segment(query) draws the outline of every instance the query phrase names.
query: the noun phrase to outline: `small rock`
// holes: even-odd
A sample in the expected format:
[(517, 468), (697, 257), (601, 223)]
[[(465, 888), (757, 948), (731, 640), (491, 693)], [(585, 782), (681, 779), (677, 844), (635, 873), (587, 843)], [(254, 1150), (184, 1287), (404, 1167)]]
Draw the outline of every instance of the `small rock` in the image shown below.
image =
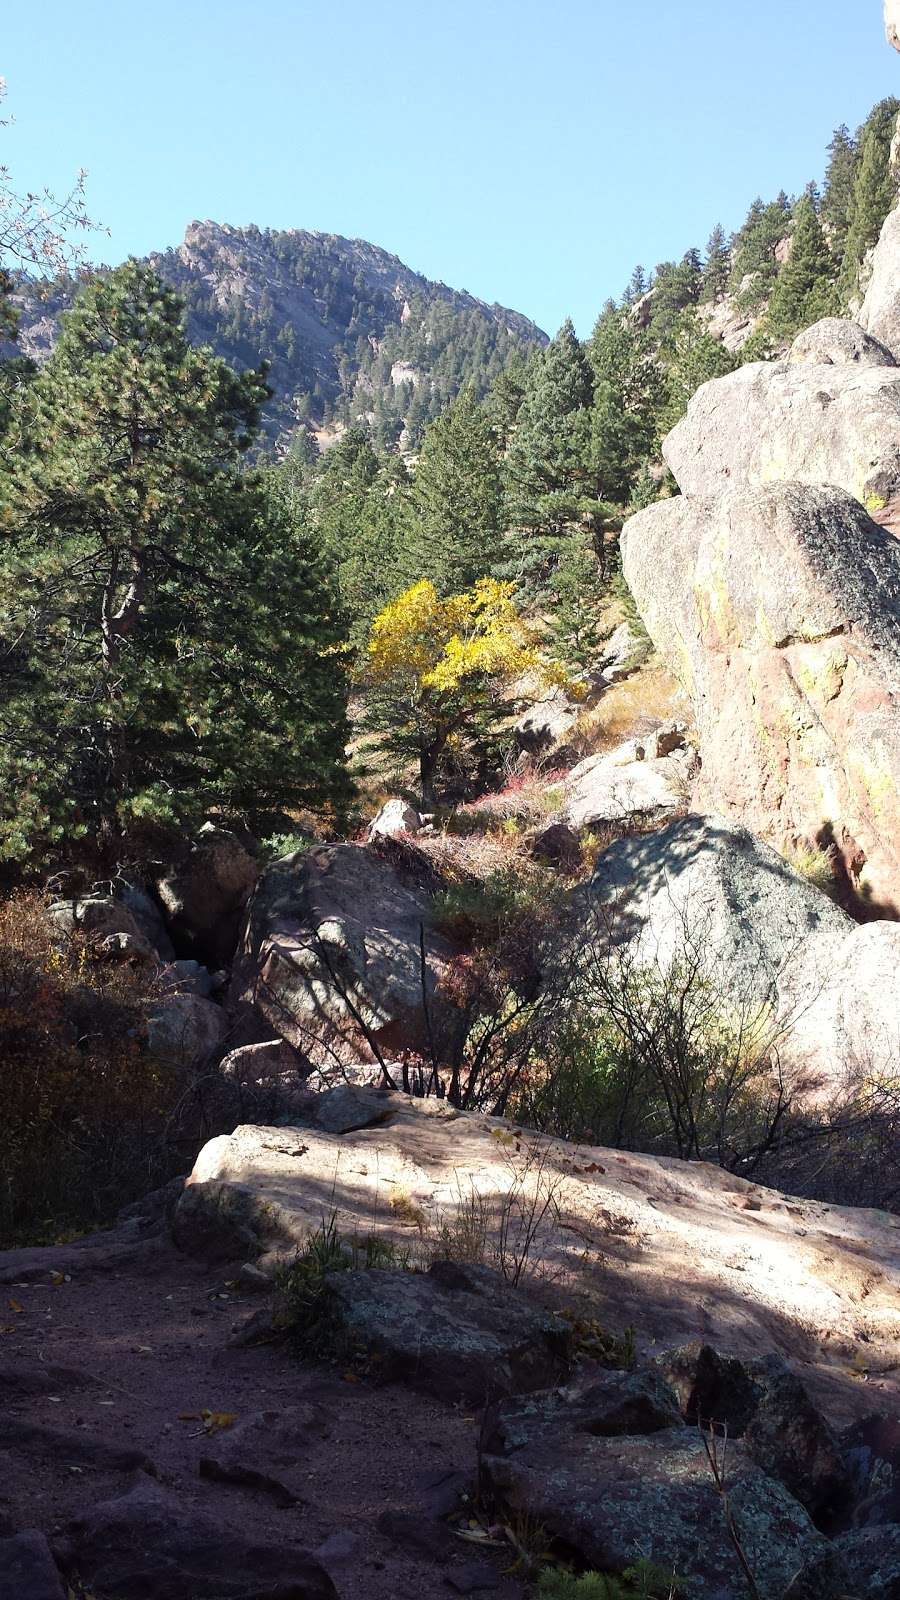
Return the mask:
[(468, 1594), (481, 1591), (494, 1590), (500, 1587), (500, 1578), (498, 1572), (484, 1562), (471, 1561), (450, 1569), (446, 1573), (446, 1580), (450, 1587), (460, 1594)]
[(674, 1391), (686, 1422), (727, 1425), (729, 1437), (741, 1437), (754, 1414), (763, 1392), (741, 1361), (722, 1355), (709, 1345), (696, 1341), (661, 1354), (653, 1363)]
[(422, 818), (417, 810), (401, 798), (395, 797), (386, 801), (370, 824), (368, 830), (368, 836), (371, 841), (380, 838), (395, 838), (402, 835), (414, 836), (422, 830)]

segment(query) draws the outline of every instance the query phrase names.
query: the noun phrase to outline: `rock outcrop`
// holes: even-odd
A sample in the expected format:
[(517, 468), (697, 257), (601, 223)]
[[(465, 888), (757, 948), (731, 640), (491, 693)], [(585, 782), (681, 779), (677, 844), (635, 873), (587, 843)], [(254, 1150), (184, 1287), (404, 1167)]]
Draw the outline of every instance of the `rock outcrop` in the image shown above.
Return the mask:
[[(847, 492), (791, 482), (741, 487), (751, 469), (736, 445), (728, 471), (739, 483), (714, 498), (717, 471), (723, 471), (730, 427), (739, 427), (730, 378), (721, 380), (724, 415), (717, 413), (715, 384), (710, 384), (692, 426), (713, 417), (724, 448), (716, 471), (699, 459), (710, 454), (698, 431), (689, 467), (684, 435), (675, 453), (687, 482), (713, 492), (700, 499), (691, 494), (658, 503), (630, 520), (623, 533), (623, 566), (650, 633), (681, 678), (693, 701), (702, 755), (699, 804), (730, 816), (776, 844), (807, 842), (839, 851), (847, 879), (876, 906), (900, 904), (900, 542), (871, 520)], [(893, 447), (900, 465), (900, 432), (895, 423)]]
[(664, 817), (684, 806), (689, 791), (693, 752), (687, 748), (684, 726), (668, 725), (646, 736), (630, 740), (614, 750), (589, 757), (575, 766), (566, 777), (563, 802), (559, 820), (576, 832), (605, 823), (626, 823), (637, 817)]
[(895, 353), (900, 352), (900, 211), (896, 207), (886, 217), (872, 257), (871, 274), (858, 318), (861, 327)]
[[(878, 1374), (876, 1403), (889, 1408), (900, 1387), (894, 1374), (900, 1366), (900, 1231), (887, 1213), (822, 1205), (756, 1186), (713, 1166), (577, 1145), (530, 1134), (497, 1119), (455, 1112), (443, 1102), (383, 1093), (373, 1121), (344, 1134), (329, 1134), (312, 1120), (289, 1128), (242, 1127), (209, 1143), (200, 1154), (176, 1211), (176, 1238), (191, 1254), (240, 1261), (255, 1258), (265, 1272), (293, 1254), (332, 1212), (344, 1237), (372, 1231), (407, 1242), (454, 1225), (463, 1199), (474, 1191), (482, 1198), (486, 1222), (485, 1257), (495, 1262), (505, 1196), (552, 1184), (556, 1202), (538, 1232), (530, 1258), (548, 1282), (601, 1294), (611, 1327), (638, 1326), (640, 1340), (660, 1350), (698, 1337), (741, 1356), (757, 1356), (762, 1348), (803, 1361), (803, 1379), (815, 1397), (841, 1405), (854, 1359)], [(233, 1220), (229, 1248), (222, 1250), (227, 1215)]]
[(885, 33), (887, 41), (893, 48), (900, 50), (900, 0), (884, 0)]
[(732, 487), (787, 481), (840, 487), (872, 511), (881, 511), (900, 491), (900, 368), (886, 364), (883, 344), (890, 343), (879, 319), (871, 317), (864, 324), (874, 339), (866, 341), (853, 331), (837, 342), (832, 318), (799, 335), (796, 348), (782, 361), (753, 363), (701, 386), (691, 399), (686, 415), (665, 439), (662, 452), (684, 495), (713, 497)]
[[(404, 882), (394, 865), (371, 848), (352, 844), (315, 847), (274, 864), (261, 878), (251, 903), (232, 986), (233, 1002), (252, 1005), (276, 1032), (315, 1065), (373, 1059), (371, 1039), (386, 1055), (425, 1044), (428, 1024), (438, 1031), (447, 1014), (436, 989), (454, 949), (434, 928), (429, 893), (412, 883)], [(425, 987), (429, 1016), (425, 1019), (421, 941), (425, 941)]]
[(690, 815), (649, 834), (618, 840), (598, 858), (591, 881), (574, 894), (579, 929), (615, 938), (626, 968), (633, 964), (663, 975), (685, 963), (694, 964), (718, 997), (720, 1011), (772, 1042), (795, 1090), (811, 1098), (842, 1093), (870, 1073), (894, 1072), (900, 1055), (900, 924), (883, 920), (861, 927), (771, 848), (743, 828), (720, 817)]

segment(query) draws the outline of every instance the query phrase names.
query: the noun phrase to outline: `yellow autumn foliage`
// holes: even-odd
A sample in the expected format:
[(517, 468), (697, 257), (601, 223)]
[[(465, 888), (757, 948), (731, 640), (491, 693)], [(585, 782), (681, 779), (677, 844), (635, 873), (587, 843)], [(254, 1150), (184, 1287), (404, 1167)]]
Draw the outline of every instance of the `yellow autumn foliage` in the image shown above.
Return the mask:
[(366, 677), (374, 683), (400, 678), (416, 681), (421, 691), (454, 692), (469, 680), (489, 677), (508, 684), (528, 672), (542, 670), (539, 655), (512, 601), (512, 585), (485, 577), (469, 591), (441, 599), (430, 579), (421, 579), (382, 610), (371, 627)]

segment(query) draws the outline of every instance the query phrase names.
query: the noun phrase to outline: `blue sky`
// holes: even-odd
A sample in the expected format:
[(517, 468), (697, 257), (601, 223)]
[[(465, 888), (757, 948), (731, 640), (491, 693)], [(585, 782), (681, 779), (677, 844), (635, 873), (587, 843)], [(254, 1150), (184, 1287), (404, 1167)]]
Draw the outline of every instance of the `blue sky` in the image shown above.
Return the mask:
[(754, 195), (797, 190), (823, 169), (824, 149), (837, 122), (857, 126), (877, 98), (900, 91), (900, 59), (883, 41), (880, 0), (756, 0), (749, 7), (713, 0), (430, 0), (403, 7), (394, 0), (292, 0), (152, 0), (38, 0), (30, 7), (8, 5), (0, 27), (0, 64), (16, 126), (0, 132), (0, 153), (20, 187), (46, 182), (61, 187), (76, 167), (87, 167), (90, 207), (110, 230), (94, 252), (108, 261), (177, 243), (191, 218), (326, 230), (372, 240), (432, 277), (526, 312), (552, 333), (567, 313), (585, 335), (607, 295), (619, 295), (636, 261), (648, 266), (705, 242), (714, 221), (737, 227)]

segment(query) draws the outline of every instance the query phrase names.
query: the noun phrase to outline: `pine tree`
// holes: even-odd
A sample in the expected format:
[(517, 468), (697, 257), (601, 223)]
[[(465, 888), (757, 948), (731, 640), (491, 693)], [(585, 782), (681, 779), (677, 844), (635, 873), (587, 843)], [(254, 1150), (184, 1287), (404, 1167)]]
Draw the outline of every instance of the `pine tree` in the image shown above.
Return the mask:
[(593, 392), (591, 369), (570, 320), (566, 321), (545, 353), (519, 411), (517, 422), (503, 465), (506, 519), (513, 532), (510, 576), (520, 576), (532, 591), (553, 570), (559, 540), (571, 524), (592, 517), (599, 508), (594, 475), (591, 465), (591, 411)]
[(829, 159), (826, 172), (820, 215), (832, 253), (841, 259), (845, 247), (857, 160), (857, 144), (843, 123), (835, 130), (828, 148)]
[(726, 291), (730, 272), (730, 253), (722, 224), (716, 224), (710, 236), (707, 246), (705, 263), (702, 270), (702, 280), (700, 300), (705, 303), (713, 303), (720, 299)]
[(590, 343), (590, 357), (594, 375), (595, 394), (591, 422), (591, 443), (593, 467), (600, 494), (607, 501), (623, 504), (628, 500), (635, 475), (658, 442), (657, 414), (666, 396), (662, 369), (650, 334), (623, 310), (611, 305), (604, 310), (594, 328)]
[(86, 288), (65, 320), (55, 351), (15, 406), (11, 427), (21, 447), (4, 456), (0, 503), (5, 535), (0, 562), (0, 653), (4, 689), (0, 733), (0, 850), (18, 858), (41, 846), (68, 850), (83, 836), (114, 849), (141, 825), (192, 826), (211, 810), (255, 823), (303, 804), (339, 800), (349, 792), (342, 761), (346, 730), (339, 613), (329, 582), (305, 535), (263, 479), (240, 468), (267, 390), (260, 372), (236, 374), (207, 350), (187, 346), (180, 299), (146, 266), (132, 261)]
[(410, 500), (413, 531), (409, 556), (412, 580), (429, 577), (441, 595), (463, 591), (488, 574), (497, 558), (502, 518), (502, 498), (499, 455), (495, 434), (488, 415), (468, 387), (425, 432), (416, 467)]
[(834, 264), (817, 214), (814, 192), (808, 190), (795, 205), (790, 255), (780, 271), (772, 292), (765, 320), (765, 330), (772, 338), (783, 341), (836, 308), (833, 295)]
[(839, 284), (845, 298), (852, 298), (860, 287), (860, 273), (867, 252), (877, 241), (882, 225), (896, 198), (896, 179), (890, 167), (890, 150), (900, 101), (889, 97), (876, 106), (859, 132), (857, 166), (848, 212), (846, 240)]
[[(658, 420), (660, 431), (666, 434), (680, 419), (686, 410), (691, 397), (702, 384), (733, 371), (737, 365), (737, 358), (706, 330), (694, 311), (682, 312), (666, 373), (667, 398)], [(641, 492), (646, 492), (646, 484)]]

